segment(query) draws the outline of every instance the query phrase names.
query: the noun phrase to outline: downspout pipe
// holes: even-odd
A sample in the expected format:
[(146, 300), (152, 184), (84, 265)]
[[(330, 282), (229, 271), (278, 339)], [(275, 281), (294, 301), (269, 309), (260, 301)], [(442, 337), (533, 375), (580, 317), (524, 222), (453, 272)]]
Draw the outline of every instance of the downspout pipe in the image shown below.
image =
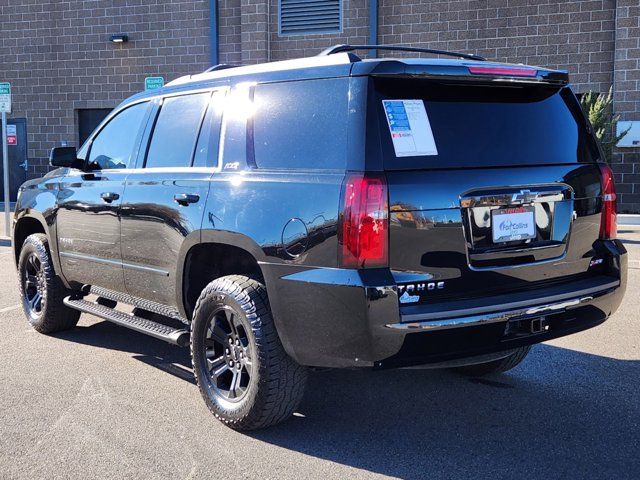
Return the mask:
[[(368, 45), (378, 45), (378, 0), (369, 0), (369, 38)], [(377, 57), (377, 50), (371, 50), (369, 55), (372, 59)]]
[(210, 17), (209, 15), (210, 23), (210, 66), (214, 66), (219, 64), (219, 45), (218, 22), (218, 0), (210, 0)]

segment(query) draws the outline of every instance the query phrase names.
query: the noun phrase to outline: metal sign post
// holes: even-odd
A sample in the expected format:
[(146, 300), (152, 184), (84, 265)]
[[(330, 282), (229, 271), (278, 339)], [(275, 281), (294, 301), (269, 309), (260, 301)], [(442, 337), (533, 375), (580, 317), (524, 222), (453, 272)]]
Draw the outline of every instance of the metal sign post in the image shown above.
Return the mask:
[(11, 113), (11, 92), (9, 83), (0, 83), (0, 110), (2, 117), (1, 121), (2, 125), (2, 146), (3, 162), (4, 184), (5, 225), (5, 235), (10, 238), (11, 232), (11, 220), (10, 215), (11, 209), (10, 204), (9, 165), (7, 135), (7, 113)]

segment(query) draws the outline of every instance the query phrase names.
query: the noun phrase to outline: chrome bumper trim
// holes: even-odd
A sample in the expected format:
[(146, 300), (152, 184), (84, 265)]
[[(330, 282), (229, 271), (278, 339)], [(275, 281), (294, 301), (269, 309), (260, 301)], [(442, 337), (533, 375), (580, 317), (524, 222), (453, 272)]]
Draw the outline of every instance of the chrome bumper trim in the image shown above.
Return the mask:
[(492, 313), (497, 310), (502, 311), (538, 307), (544, 302), (553, 303), (560, 302), (590, 295), (594, 295), (616, 288), (620, 286), (620, 281), (616, 280), (605, 284), (601, 284), (590, 288), (585, 288), (561, 294), (553, 295), (542, 298), (525, 300), (517, 302), (513, 302), (463, 309), (452, 311), (441, 311), (429, 313), (419, 313), (415, 314), (401, 315), (401, 323), (431, 320), (448, 319), (454, 317), (463, 317), (488, 313)]
[[(388, 328), (407, 331), (414, 331), (427, 330), (431, 331), (476, 326), (508, 321), (512, 319), (522, 319), (539, 317), (547, 313), (556, 313), (590, 303), (596, 298), (605, 295), (618, 286), (619, 282), (601, 287), (591, 295), (583, 295), (558, 302), (539, 305), (535, 305), (496, 312), (461, 316), (450, 318), (431, 319), (415, 321), (405, 321), (384, 325)], [(409, 317), (417, 317), (421, 315), (412, 315)], [(402, 316), (403, 321), (408, 316)], [(500, 305), (503, 309), (506, 305)]]

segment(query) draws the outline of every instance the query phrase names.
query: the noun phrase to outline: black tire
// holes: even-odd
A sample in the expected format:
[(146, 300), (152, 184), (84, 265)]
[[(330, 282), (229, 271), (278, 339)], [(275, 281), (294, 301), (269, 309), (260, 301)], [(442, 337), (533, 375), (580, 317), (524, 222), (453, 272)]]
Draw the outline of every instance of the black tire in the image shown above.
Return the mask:
[(453, 370), (464, 375), (477, 377), (492, 374), (505, 372), (514, 368), (522, 362), (529, 352), (532, 346), (526, 346), (515, 349), (513, 353), (506, 357), (496, 360), (484, 363), (463, 366), (454, 368)]
[(191, 354), (197, 384), (207, 405), (216, 418), (235, 430), (254, 430), (274, 425), (287, 419), (296, 409), (303, 396), (307, 375), (306, 370), (287, 355), (277, 334), (271, 313), (265, 286), (256, 280), (241, 275), (230, 275), (212, 281), (202, 292), (195, 307), (191, 329)]
[(20, 252), (18, 267), (20, 294), (24, 311), (30, 323), (36, 331), (45, 334), (49, 334), (73, 328), (79, 320), (80, 312), (65, 306), (62, 300), (72, 293), (64, 287), (60, 278), (56, 275), (51, 257), (48, 240), (45, 234), (38, 233), (28, 236), (24, 242)]

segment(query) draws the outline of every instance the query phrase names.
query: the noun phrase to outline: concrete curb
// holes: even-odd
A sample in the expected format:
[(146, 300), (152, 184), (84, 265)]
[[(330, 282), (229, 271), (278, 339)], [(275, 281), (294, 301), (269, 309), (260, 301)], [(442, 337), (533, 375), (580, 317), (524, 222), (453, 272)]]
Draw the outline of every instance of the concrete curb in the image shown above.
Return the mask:
[(618, 225), (640, 225), (640, 215), (634, 214), (619, 214), (617, 217), (617, 221)]

